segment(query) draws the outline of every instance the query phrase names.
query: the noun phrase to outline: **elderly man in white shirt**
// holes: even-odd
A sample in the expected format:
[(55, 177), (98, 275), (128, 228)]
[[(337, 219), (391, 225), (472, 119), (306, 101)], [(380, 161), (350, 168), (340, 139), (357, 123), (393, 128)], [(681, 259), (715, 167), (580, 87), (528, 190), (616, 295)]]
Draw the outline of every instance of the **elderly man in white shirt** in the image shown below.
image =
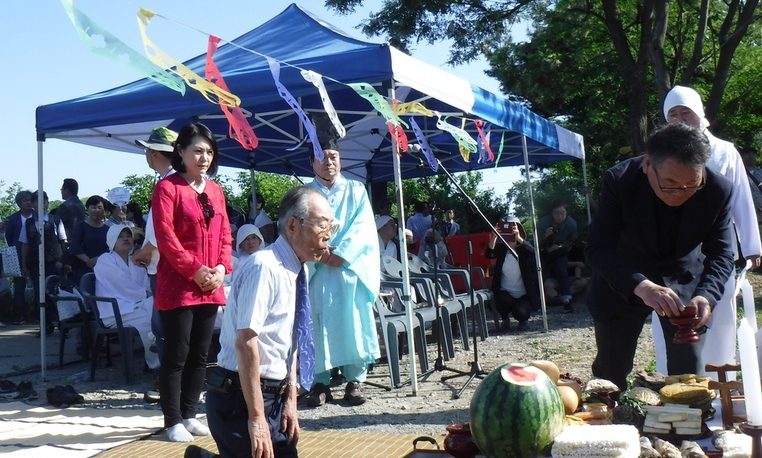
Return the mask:
[[(96, 280), (96, 296), (116, 298), (123, 325), (134, 327), (138, 332), (144, 347), (145, 361), (149, 368), (156, 369), (161, 365), (157, 353), (149, 351), (154, 342), (154, 336), (151, 330), (151, 317), (153, 309), (153, 299), (150, 289), (150, 283), (145, 269), (137, 266), (130, 262), (129, 253), (134, 249), (132, 232), (129, 227), (122, 225), (114, 225), (109, 228), (106, 241), (111, 252), (100, 255), (94, 269)], [(108, 327), (116, 327), (116, 321), (112, 304), (107, 302), (98, 302), (98, 310), (104, 325)]]
[[(233, 285), (224, 316), (220, 340), (221, 348), (218, 358), (218, 367), (208, 370), (207, 419), (221, 456), (296, 456), (296, 445), (300, 432), (296, 405), (298, 388), (297, 372), (306, 389), (310, 388), (314, 371), (314, 349), (304, 262), (319, 260), (327, 251), (334, 220), (326, 199), (316, 190), (306, 187), (298, 187), (289, 191), (284, 197), (279, 210), (278, 226), (280, 237), (272, 244), (240, 262), (233, 274)], [(200, 456), (198, 447), (190, 446), (185, 456)]]
[[(752, 262), (752, 267), (758, 267), (762, 250), (758, 226), (748, 180), (741, 157), (732, 143), (717, 138), (708, 131), (709, 121), (705, 118), (703, 105), (700, 95), (693, 89), (676, 85), (666, 96), (663, 107), (663, 114), (670, 124), (682, 123), (700, 129), (707, 137), (710, 143), (711, 155), (705, 167), (724, 176), (734, 184), (730, 205), (731, 215), (740, 244), (742, 255)], [(722, 365), (735, 363), (736, 349), (736, 307), (734, 297), (735, 279), (732, 274), (726, 283), (723, 296), (714, 309), (704, 337), (699, 367), (703, 369), (706, 364)], [(665, 374), (667, 367), (665, 345), (658, 318), (654, 313), (652, 320), (652, 326), (657, 358), (657, 370)]]

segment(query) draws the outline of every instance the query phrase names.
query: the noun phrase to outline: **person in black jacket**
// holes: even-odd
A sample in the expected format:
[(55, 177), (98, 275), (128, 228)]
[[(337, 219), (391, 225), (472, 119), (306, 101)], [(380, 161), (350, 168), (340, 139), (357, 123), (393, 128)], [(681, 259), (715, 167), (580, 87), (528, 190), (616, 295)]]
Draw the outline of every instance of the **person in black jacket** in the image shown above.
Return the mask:
[(509, 318), (511, 314), (518, 322), (518, 330), (524, 330), (532, 311), (540, 308), (540, 294), (538, 284), (535, 256), (535, 249), (526, 239), (526, 233), (518, 218), (514, 216), (507, 216), (498, 222), (496, 227), (506, 241), (517, 254), (519, 259), (512, 256), (507, 256), (508, 250), (501, 240), (498, 245), (497, 236), (492, 232), (486, 251), (487, 258), (496, 259), (492, 287), (497, 308), (502, 318), (501, 331), (506, 332), (510, 329)]
[(698, 348), (691, 344), (672, 343), (676, 328), (668, 319), (680, 315), (687, 306), (696, 307), (698, 319), (693, 327), (698, 330), (708, 323), (733, 269), (733, 246), (735, 242), (729, 212), (732, 183), (705, 166), (710, 154), (709, 140), (699, 130), (682, 124), (666, 126), (654, 132), (648, 139), (646, 154), (620, 163), (605, 173), (599, 201), (599, 210), (592, 222), (587, 253), (593, 270), (588, 306), (594, 321), (597, 351), (592, 370), (593, 376), (611, 381), (626, 390), (626, 377), (632, 369), (638, 339), (644, 323), (653, 310), (658, 314), (666, 343), (667, 365), (669, 374), (698, 373)]

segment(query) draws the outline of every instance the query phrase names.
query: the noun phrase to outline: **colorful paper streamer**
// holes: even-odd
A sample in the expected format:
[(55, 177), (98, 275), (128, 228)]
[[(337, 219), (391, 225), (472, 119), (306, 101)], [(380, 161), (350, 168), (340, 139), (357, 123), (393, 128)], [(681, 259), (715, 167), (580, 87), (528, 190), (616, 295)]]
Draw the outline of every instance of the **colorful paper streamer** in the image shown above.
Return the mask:
[(503, 152), (504, 144), (505, 130), (503, 130), (501, 136), (497, 157), (495, 161), (495, 168), (497, 168), (499, 164)]
[[(448, 133), (455, 139), (458, 144), (461, 155), (466, 162), (470, 162), (470, 154), (477, 152), (477, 143), (463, 128), (459, 128), (448, 123), (439, 112), (435, 111), (433, 112), (437, 117), (436, 127)], [(465, 118), (462, 123), (465, 124)]]
[(155, 45), (150, 39), (147, 34), (146, 29), (151, 20), (155, 15), (155, 13), (142, 7), (138, 12), (137, 16), (138, 24), (146, 55), (153, 63), (174, 73), (181, 77), (192, 88), (200, 92), (206, 99), (215, 104), (222, 104), (232, 107), (236, 107), (240, 106), (240, 98), (229, 92), (213, 84), (194, 72), (177, 60), (170, 56)]
[(396, 142), (398, 147), (398, 151), (407, 152), (409, 148), (408, 139), (406, 134), (402, 126), (393, 124), (392, 122), (387, 122), (387, 127), (392, 138), (396, 138)]
[(297, 101), (284, 85), (280, 81), (280, 63), (274, 59), (268, 57), (267, 61), (279, 94), (293, 110), (301, 120), (303, 125), (307, 132), (313, 147), (313, 152), (316, 159), (320, 161), (324, 160), (324, 153), (318, 139), (317, 133), (314, 125)]
[(73, 5), (72, 0), (60, 0), (81, 40), (85, 43), (92, 52), (126, 66), (147, 77), (152, 80), (184, 95), (186, 90), (183, 80), (153, 63), (140, 53), (127, 45), (111, 33), (100, 26)]
[(391, 104), (373, 88), (372, 84), (364, 83), (348, 83), (347, 85), (356, 91), (357, 94), (369, 101), (378, 112), (384, 117), (387, 122), (391, 122), (395, 125), (402, 125), (406, 128), (410, 128), (395, 112)]
[(433, 153), (427, 139), (418, 125), (414, 118), (410, 118), (411, 127), (413, 131), (417, 141), (421, 148), (421, 150), (425, 157), (431, 169), (436, 173), (438, 169), (438, 164), (436, 158)]
[[(481, 140), (480, 151), (480, 155), (479, 162), (484, 163), (494, 161), (495, 156), (493, 152), (489, 143), (489, 135), (484, 132), (485, 121), (477, 119), (473, 121), (476, 127), (479, 136)], [(483, 157), (482, 151), (485, 151), (487, 158)]]
[(301, 70), (302, 77), (307, 81), (312, 83), (318, 89), (324, 109), (340, 138), (344, 138), (346, 135), (346, 131), (340, 120), (329, 96), (321, 75), (310, 70)]
[[(252, 151), (258, 147), (258, 139), (252, 128), (249, 124), (241, 108), (237, 107), (230, 107), (221, 103), (219, 105), (230, 125), (229, 132), (229, 136), (237, 141), (245, 150)], [(215, 53), (221, 40), (220, 38), (213, 35), (209, 35), (205, 71), (205, 75), (206, 79), (224, 90), (229, 91), (229, 89), (213, 59)]]
[(395, 114), (400, 115), (415, 113), (430, 117), (434, 116), (434, 112), (425, 107), (422, 103), (418, 102), (399, 102), (396, 100), (393, 101), (393, 106)]

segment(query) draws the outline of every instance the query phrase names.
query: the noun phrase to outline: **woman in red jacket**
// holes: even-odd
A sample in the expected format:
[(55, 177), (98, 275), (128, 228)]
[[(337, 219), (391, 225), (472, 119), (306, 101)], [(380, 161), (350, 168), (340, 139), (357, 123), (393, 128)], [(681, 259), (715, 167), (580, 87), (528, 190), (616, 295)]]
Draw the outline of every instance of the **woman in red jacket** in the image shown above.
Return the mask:
[(176, 442), (192, 441), (192, 435), (209, 435), (209, 429), (195, 418), (200, 394), (205, 377), (207, 356), (218, 306), (226, 304), (222, 283), (226, 272), (231, 272), (231, 233), (226, 212), (226, 202), (221, 187), (207, 177), (215, 174), (218, 166), (218, 148), (212, 132), (202, 123), (190, 123), (179, 132), (172, 158), (172, 164), (176, 173), (158, 182), (152, 200), (152, 214), (158, 246), (161, 257), (158, 265), (155, 304), (160, 313), (162, 327), (166, 343), (161, 362), (160, 379), (161, 403), (168, 440)]

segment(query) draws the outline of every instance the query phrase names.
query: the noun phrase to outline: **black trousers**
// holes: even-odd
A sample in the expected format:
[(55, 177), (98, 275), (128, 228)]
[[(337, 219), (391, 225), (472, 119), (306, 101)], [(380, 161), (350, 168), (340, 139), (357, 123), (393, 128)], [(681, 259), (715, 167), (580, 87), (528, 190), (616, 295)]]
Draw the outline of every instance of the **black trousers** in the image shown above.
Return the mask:
[(167, 311), (160, 311), (162, 328), (164, 332), (165, 346), (161, 358), (160, 381), (161, 403), (165, 427), (169, 428), (187, 419), (195, 417), (200, 394), (205, 380), (207, 358), (218, 304), (182, 307)]
[[(251, 442), (248, 430), (248, 414), (246, 402), (242, 391), (237, 387), (232, 387), (226, 391), (214, 389), (210, 386), (207, 392), (206, 405), (207, 421), (221, 457), (226, 458), (251, 457)], [(270, 431), (275, 458), (298, 458), (296, 443), (289, 444), (286, 435), (280, 431), (280, 426), (283, 404), (281, 395), (263, 392), (264, 406)], [(212, 370), (220, 370), (220, 368), (213, 368)]]
[[(597, 354), (592, 365), (592, 372), (595, 377), (602, 378), (612, 381), (623, 391), (627, 389), (626, 378), (632, 370), (637, 346), (637, 342), (647, 317), (651, 314), (651, 309), (636, 308), (638, 310), (627, 310), (619, 318), (602, 321), (596, 319), (594, 322)], [(698, 355), (698, 347), (693, 344), (674, 344), (672, 340), (677, 329), (667, 318), (660, 318), (666, 346), (668, 367), (668, 374), (697, 373)]]
[(519, 298), (515, 298), (506, 291), (500, 290), (496, 297), (496, 307), (504, 322), (507, 322), (510, 315), (512, 315), (517, 321), (522, 322), (526, 321), (530, 318), (531, 312), (531, 304), (528, 295), (525, 295)]

